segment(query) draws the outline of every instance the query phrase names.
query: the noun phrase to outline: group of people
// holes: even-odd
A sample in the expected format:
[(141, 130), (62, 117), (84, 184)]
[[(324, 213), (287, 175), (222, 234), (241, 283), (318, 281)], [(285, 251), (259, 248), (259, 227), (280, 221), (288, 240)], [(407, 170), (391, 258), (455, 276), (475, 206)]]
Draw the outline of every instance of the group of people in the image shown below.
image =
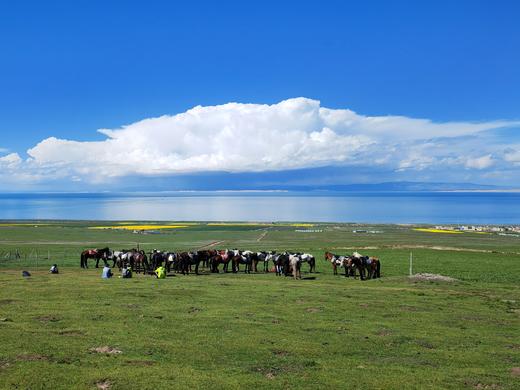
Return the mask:
[[(132, 269), (130, 265), (125, 265), (121, 270), (120, 278), (132, 278), (133, 273)], [(166, 279), (166, 270), (164, 266), (161, 265), (154, 271), (154, 275), (159, 279)], [(102, 271), (102, 278), (107, 279), (112, 278), (114, 275), (111, 268), (107, 265), (105, 265)]]

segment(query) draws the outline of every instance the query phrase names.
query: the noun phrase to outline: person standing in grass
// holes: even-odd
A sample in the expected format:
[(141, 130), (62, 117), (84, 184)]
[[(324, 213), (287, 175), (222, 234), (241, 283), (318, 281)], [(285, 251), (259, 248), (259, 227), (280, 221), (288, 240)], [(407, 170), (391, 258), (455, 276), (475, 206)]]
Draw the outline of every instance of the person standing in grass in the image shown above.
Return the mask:
[(155, 274), (158, 279), (162, 279), (166, 278), (166, 272), (165, 268), (161, 265), (155, 270)]
[(102, 272), (102, 278), (107, 279), (112, 277), (113, 275), (111, 268), (106, 265), (105, 265)]

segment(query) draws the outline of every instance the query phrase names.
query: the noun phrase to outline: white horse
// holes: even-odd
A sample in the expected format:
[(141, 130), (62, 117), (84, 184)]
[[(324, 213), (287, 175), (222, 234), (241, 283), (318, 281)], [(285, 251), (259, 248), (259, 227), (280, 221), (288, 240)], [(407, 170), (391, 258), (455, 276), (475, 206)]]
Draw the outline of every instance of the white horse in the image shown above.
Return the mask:
[(289, 265), (292, 270), (292, 272), (294, 279), (301, 279), (301, 266), (302, 260), (300, 255), (294, 254), (289, 254)]
[(308, 263), (310, 268), (309, 271), (310, 273), (315, 272), (315, 264), (316, 264), (314, 256), (308, 253), (304, 253), (300, 255), (300, 258), (303, 263), (304, 262)]

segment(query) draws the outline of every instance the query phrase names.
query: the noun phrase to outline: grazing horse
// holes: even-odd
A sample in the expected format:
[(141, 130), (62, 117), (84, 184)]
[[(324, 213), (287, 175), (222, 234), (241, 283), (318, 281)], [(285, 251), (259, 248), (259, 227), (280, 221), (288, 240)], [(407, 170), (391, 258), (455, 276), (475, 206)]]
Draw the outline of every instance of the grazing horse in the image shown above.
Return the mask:
[(290, 254), (289, 256), (289, 260), (287, 264), (288, 268), (287, 268), (285, 273), (286, 277), (291, 271), (294, 278), (295, 279), (301, 279), (301, 263), (302, 263), (300, 255), (294, 254)]
[(352, 261), (352, 266), (350, 267), (354, 276), (356, 267), (359, 271), (361, 280), (364, 280), (365, 274), (367, 279), (380, 278), (380, 260), (375, 257), (363, 256), (355, 251), (351, 257)]
[(281, 276), (282, 274), (287, 275), (288, 270), (289, 266), (289, 256), (285, 251), (284, 253), (276, 255), (274, 255), (273, 260), (274, 265), (275, 267), (275, 271), (277, 276)]
[(145, 273), (149, 271), (149, 266), (148, 259), (144, 251), (145, 250), (132, 250), (128, 256), (128, 261), (134, 272), (139, 273)]
[(367, 261), (367, 275), (368, 279), (377, 278), (381, 278), (380, 274), (381, 264), (379, 258), (375, 257), (369, 257)]
[(96, 268), (100, 267), (99, 266), (99, 261), (101, 258), (104, 262), (105, 266), (108, 266), (107, 258), (108, 258), (110, 251), (108, 247), (100, 249), (88, 249), (82, 252), (80, 256), (80, 264), (81, 268), (88, 268), (88, 259), (96, 259)]
[(228, 251), (227, 249), (225, 250), (216, 251), (216, 254), (210, 258), (210, 264), (211, 272), (216, 273), (220, 272), (219, 271), (218, 266), (223, 263), (223, 272), (226, 273), (228, 272), (228, 267), (234, 255), (233, 251)]

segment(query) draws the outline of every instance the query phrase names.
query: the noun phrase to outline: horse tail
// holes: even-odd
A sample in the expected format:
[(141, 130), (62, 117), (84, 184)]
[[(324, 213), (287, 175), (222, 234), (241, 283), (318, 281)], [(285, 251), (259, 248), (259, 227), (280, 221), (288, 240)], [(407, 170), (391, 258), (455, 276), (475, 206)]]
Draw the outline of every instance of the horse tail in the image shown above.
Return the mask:
[(85, 268), (86, 263), (85, 254), (82, 252), (80, 256), (80, 264), (81, 268)]
[(380, 272), (381, 264), (379, 259), (378, 258), (376, 265), (376, 277), (379, 278), (380, 278)]

